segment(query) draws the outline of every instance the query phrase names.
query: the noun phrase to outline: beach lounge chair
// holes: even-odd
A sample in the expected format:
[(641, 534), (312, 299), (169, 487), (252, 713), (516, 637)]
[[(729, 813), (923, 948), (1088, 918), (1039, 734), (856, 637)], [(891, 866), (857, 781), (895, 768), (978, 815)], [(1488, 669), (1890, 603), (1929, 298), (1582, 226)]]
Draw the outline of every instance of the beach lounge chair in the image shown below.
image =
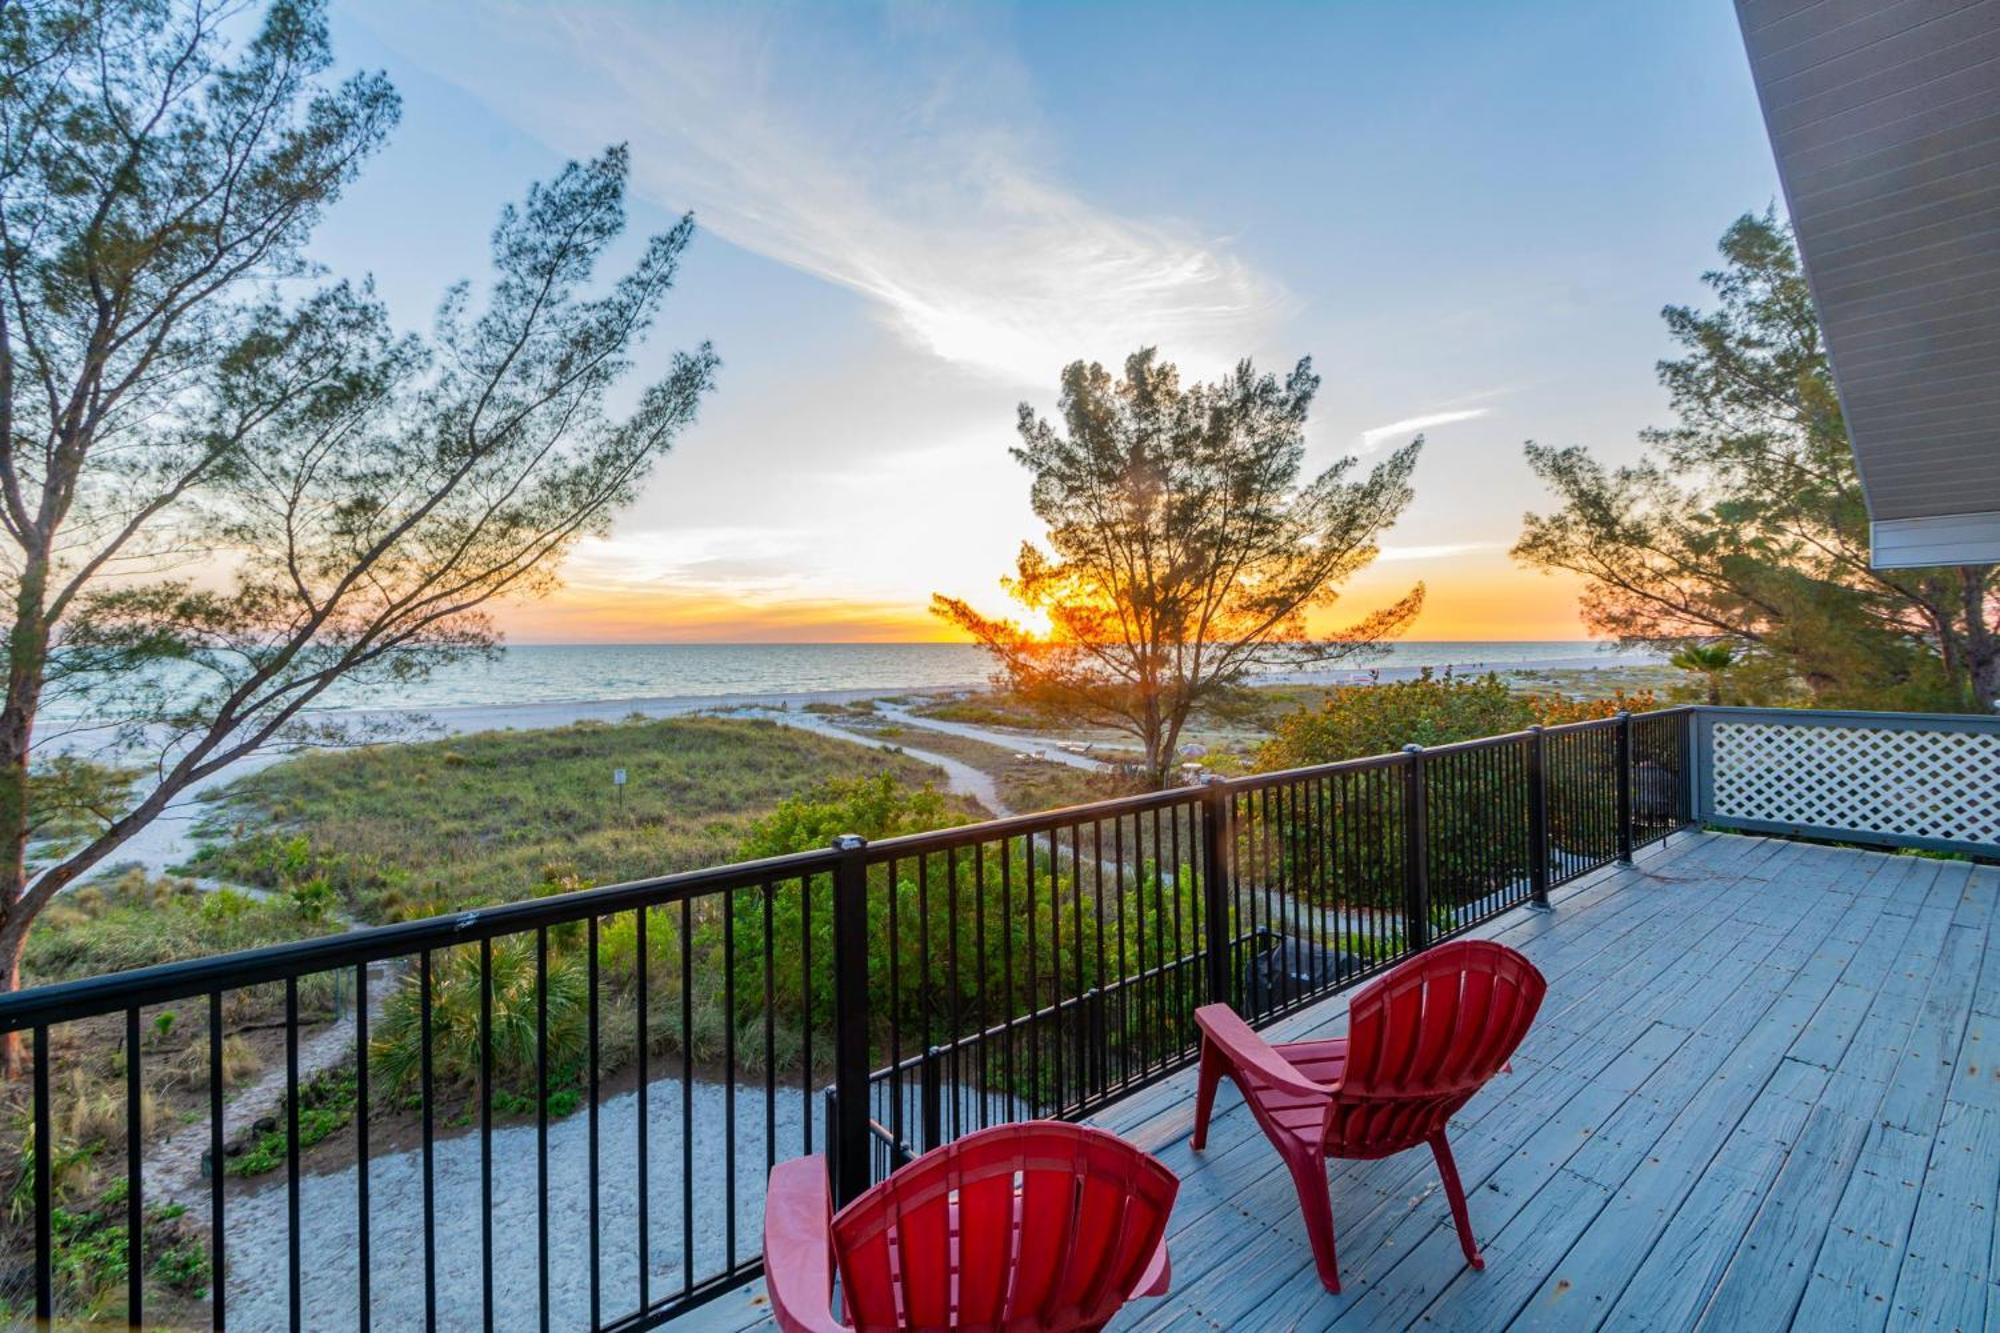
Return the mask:
[[(1164, 1233), (1179, 1181), (1166, 1166), (1110, 1133), (1066, 1122), (1034, 1121), (982, 1130), (920, 1157), (832, 1215), (824, 1159), (810, 1156), (778, 1164), (770, 1178), (764, 1225), (765, 1275), (773, 1316), (786, 1333), (818, 1333), (948, 1327), (961, 1330), (1094, 1330), (1102, 1327), (1130, 1297), (1164, 1294), (1171, 1276)], [(839, 1276), (840, 1316), (832, 1312), (835, 1271)]]
[(1331, 1292), (1340, 1292), (1327, 1168), (1327, 1158), (1376, 1159), (1424, 1144), (1432, 1149), (1466, 1258), (1474, 1269), (1483, 1267), (1446, 1131), (1449, 1120), (1487, 1080), (1503, 1068), (1531, 1025), (1547, 988), (1543, 976), (1522, 954), (1491, 941), (1455, 941), (1421, 953), (1357, 992), (1350, 1004), (1347, 1037), (1275, 1045), (1268, 1043), (1225, 1004), (1207, 1005), (1195, 1013), (1203, 1038), (1192, 1148), (1204, 1148), (1218, 1080), (1229, 1075), (1292, 1174), (1320, 1279)]

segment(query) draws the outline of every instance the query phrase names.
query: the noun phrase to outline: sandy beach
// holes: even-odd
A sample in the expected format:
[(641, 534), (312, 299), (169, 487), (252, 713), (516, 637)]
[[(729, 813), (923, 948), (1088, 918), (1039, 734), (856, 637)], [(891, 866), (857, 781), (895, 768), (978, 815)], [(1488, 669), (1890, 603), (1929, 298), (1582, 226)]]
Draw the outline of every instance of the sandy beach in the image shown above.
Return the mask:
[[(358, 727), (405, 724), (398, 734), (411, 741), (502, 729), (533, 730), (586, 721), (614, 722), (633, 717), (659, 718), (707, 711), (765, 716), (862, 743), (876, 743), (802, 711), (811, 704), (840, 705), (873, 699), (925, 697), (959, 692), (963, 687), (920, 685), (903, 688), (859, 688), (564, 699), (453, 705), (418, 704), (323, 710), (314, 715), (326, 721), (351, 723)], [(274, 749), (246, 757), (191, 787), (161, 816), (120, 847), (98, 874), (135, 865), (156, 876), (186, 862), (195, 849), (193, 830), (205, 811), (205, 798), (240, 777), (283, 758), (289, 751)], [(1464, 659), (1416, 665), (1350, 666), (1325, 671), (1275, 674), (1258, 678), (1257, 685), (1385, 683), (1413, 678), (1426, 669), (1462, 673), (1594, 670), (1642, 664), (1643, 656), (1602, 651), (1522, 659), (1466, 655)], [(946, 769), (955, 790), (975, 797), (992, 810), (1001, 808), (989, 777), (944, 756), (922, 753), (920, 742), (904, 751)], [(98, 732), (75, 724), (66, 733), (59, 724), (43, 743), (52, 750), (94, 751), (101, 742)], [(988, 735), (984, 739), (1017, 744), (1021, 739)], [(925, 721), (937, 730), (956, 730), (951, 725)]]

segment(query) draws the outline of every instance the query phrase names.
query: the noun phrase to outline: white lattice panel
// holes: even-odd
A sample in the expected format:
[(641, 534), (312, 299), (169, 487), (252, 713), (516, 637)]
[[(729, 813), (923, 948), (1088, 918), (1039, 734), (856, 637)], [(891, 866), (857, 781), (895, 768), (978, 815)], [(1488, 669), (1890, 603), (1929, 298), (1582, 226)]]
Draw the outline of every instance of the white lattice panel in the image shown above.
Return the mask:
[(1923, 730), (1914, 719), (1911, 728), (1870, 725), (1804, 725), (1782, 722), (1716, 722), (1711, 737), (1712, 813), (1723, 818), (1962, 843), (2000, 844), (2000, 734), (1957, 730)]

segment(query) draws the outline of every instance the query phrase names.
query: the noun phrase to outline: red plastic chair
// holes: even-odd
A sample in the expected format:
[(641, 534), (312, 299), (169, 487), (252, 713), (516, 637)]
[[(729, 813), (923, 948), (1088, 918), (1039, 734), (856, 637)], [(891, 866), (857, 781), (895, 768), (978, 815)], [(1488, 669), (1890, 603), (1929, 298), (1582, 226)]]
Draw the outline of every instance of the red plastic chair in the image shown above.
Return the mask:
[[(1164, 1230), (1180, 1181), (1166, 1166), (1110, 1133), (1064, 1122), (1036, 1121), (984, 1129), (925, 1155), (882, 1181), (831, 1218), (824, 1159), (816, 1156), (790, 1160), (773, 1169), (766, 1201), (763, 1254), (773, 1316), (786, 1333), (826, 1333), (875, 1330), (1094, 1330), (1102, 1327), (1130, 1297), (1164, 1294), (1171, 1279)], [(833, 1275), (837, 1265), (844, 1322), (832, 1312)]]
[(1432, 1149), (1466, 1258), (1475, 1270), (1484, 1267), (1470, 1224), (1466, 1200), (1445, 1132), (1448, 1122), (1482, 1085), (1503, 1068), (1528, 1030), (1546, 991), (1546, 980), (1522, 954), (1491, 941), (1456, 941), (1418, 955), (1356, 993), (1350, 1005), (1348, 1037), (1275, 1045), (1266, 1042), (1224, 1003), (1204, 1006), (1195, 1015), (1204, 1034), (1192, 1148), (1203, 1149), (1218, 1082), (1225, 1073), (1237, 1084), (1257, 1121), (1283, 1158), (1294, 1180), (1320, 1278), (1332, 1293), (1340, 1290), (1325, 1158), (1376, 1159), (1426, 1143)]

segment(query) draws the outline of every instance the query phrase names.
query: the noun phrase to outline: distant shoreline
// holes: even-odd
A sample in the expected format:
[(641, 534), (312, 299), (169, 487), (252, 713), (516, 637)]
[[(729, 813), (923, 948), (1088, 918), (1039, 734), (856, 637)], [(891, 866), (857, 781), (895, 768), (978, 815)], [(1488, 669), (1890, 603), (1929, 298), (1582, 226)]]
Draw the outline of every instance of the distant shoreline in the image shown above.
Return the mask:
[[(317, 710), (313, 715), (327, 721), (362, 723), (421, 719), (409, 735), (386, 738), (385, 743), (405, 743), (492, 730), (540, 730), (587, 722), (616, 722), (635, 715), (656, 718), (707, 712), (796, 709), (815, 704), (846, 704), (871, 699), (949, 694), (980, 688), (975, 684), (927, 684), (900, 688), (875, 686), (811, 690), (726, 691), (697, 695), (557, 699), (499, 703), (357, 707)], [(106, 866), (138, 865), (158, 875), (186, 859), (192, 846), (192, 826), (203, 811), (203, 798), (256, 769), (286, 758), (291, 751), (274, 749), (254, 754), (194, 785), (111, 856)], [(1414, 678), (1425, 669), (1469, 673), (1607, 669), (1642, 664), (1636, 655), (1595, 653), (1514, 661), (1472, 661), (1401, 666), (1347, 667), (1325, 672), (1276, 675), (1255, 681), (1258, 686), (1365, 683), (1372, 679), (1386, 683)]]
[[(370, 708), (328, 709), (315, 715), (364, 721), (419, 714), (434, 720), (448, 735), (504, 728), (529, 729), (567, 725), (581, 721), (615, 721), (635, 714), (656, 717), (717, 710), (796, 708), (815, 703), (842, 704), (889, 697), (933, 696), (979, 689), (980, 685), (922, 685), (783, 691), (729, 691), (700, 695), (650, 695), (421, 706), (400, 709)], [(1518, 661), (1481, 660), (1405, 666), (1343, 667), (1317, 672), (1277, 673), (1253, 679), (1251, 687), (1385, 683), (1417, 678), (1423, 671), (1475, 674), (1609, 669), (1653, 663), (1635, 655), (1593, 654)]]

